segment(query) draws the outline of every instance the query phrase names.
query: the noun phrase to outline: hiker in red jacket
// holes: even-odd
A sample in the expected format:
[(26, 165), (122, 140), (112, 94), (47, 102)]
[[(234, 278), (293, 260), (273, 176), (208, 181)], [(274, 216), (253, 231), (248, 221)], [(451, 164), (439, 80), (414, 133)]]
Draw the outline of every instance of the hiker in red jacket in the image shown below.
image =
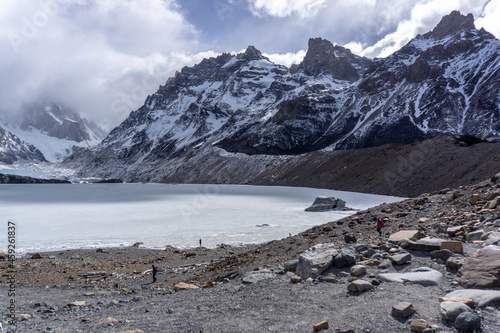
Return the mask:
[(383, 227), (383, 223), (381, 219), (378, 217), (376, 217), (377, 225), (377, 230), (379, 234), (379, 236), (382, 236), (382, 233), (381, 228)]

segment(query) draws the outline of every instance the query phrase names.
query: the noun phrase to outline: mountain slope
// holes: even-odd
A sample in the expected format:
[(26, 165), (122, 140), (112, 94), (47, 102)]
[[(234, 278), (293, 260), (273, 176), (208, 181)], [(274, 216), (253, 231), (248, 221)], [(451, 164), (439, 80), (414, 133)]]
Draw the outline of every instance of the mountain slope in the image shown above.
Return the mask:
[(83, 118), (76, 112), (66, 107), (52, 103), (35, 103), (24, 108), (20, 114), (3, 117), (2, 122), (4, 127), (24, 141), (33, 145), (42, 152), (47, 160), (51, 162), (59, 162), (70, 155), (78, 149), (86, 148), (97, 145), (107, 135), (101, 128), (94, 123)]
[[(413, 143), (445, 133), (474, 136), (493, 141), (500, 140), (500, 56), (500, 42), (486, 31), (475, 29), (472, 15), (464, 16), (455, 11), (441, 20), (433, 31), (416, 37), (400, 50), (385, 59), (369, 59), (356, 56), (346, 49), (319, 38), (311, 39), (307, 53), (302, 63), (288, 68), (272, 63), (251, 45), (244, 53), (236, 55), (224, 54), (216, 58), (206, 59), (196, 66), (183, 68), (153, 95), (148, 97), (144, 105), (135, 111), (98, 146), (78, 152), (65, 161), (65, 165), (78, 168), (81, 174), (149, 181), (158, 181), (168, 175), (169, 165), (175, 164), (182, 168), (182, 162), (211, 150), (215, 146), (232, 153), (276, 155), (297, 154), (320, 150), (356, 149), (392, 143)], [(203, 165), (199, 165), (199, 171), (203, 173)]]
[(13, 134), (7, 131), (0, 126), (0, 162), (6, 164), (10, 165), (15, 163), (32, 162), (38, 163), (41, 162), (46, 162), (46, 161), (42, 153), (32, 145), (25, 142), (21, 140)]

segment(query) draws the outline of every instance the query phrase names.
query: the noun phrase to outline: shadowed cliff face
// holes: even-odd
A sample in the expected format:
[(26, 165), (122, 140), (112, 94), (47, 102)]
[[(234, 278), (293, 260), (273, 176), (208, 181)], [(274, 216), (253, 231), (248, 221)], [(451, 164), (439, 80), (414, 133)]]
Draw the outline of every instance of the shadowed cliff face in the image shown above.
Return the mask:
[(0, 127), (0, 162), (6, 164), (10, 165), (15, 163), (28, 162), (46, 162), (46, 161), (42, 153), (32, 145), (26, 143), (21, 140), (16, 136)]
[(236, 55), (224, 54), (215, 58), (206, 59), (192, 67), (185, 67), (150, 96), (142, 107), (135, 111), (97, 147), (77, 152), (64, 163), (69, 166), (78, 168), (84, 172), (116, 177), (114, 168), (126, 169), (130, 179), (152, 179), (151, 169), (164, 174), (164, 166), (179, 159), (203, 154), (214, 146), (231, 153), (274, 155), (302, 154), (323, 149), (330, 150), (356, 149), (398, 143), (409, 144), (443, 134), (468, 135), (491, 141), (500, 140), (500, 42), (486, 31), (475, 29), (472, 16), (453, 12), (443, 18), (433, 31), (416, 37), (400, 50), (385, 59), (369, 59), (353, 55), (350, 51), (321, 38), (310, 39), (307, 53), (302, 63), (288, 68), (272, 63), (253, 46), (249, 46), (244, 53)]

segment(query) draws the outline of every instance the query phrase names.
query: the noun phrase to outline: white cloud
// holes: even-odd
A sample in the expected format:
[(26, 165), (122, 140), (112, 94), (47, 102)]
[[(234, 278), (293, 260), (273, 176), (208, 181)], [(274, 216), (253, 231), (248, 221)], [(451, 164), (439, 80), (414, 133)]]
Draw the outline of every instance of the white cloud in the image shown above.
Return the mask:
[[(438, 24), (442, 17), (454, 10), (460, 10), (463, 15), (470, 13), (474, 14), (475, 18), (479, 17), (482, 7), (489, 1), (485, 0), (431, 0), (429, 1), (422, 1), (416, 4), (412, 9), (410, 18), (399, 23), (396, 30), (388, 34), (374, 44), (360, 51), (359, 54), (370, 57), (385, 57), (398, 50), (418, 34), (429, 32)], [(493, 10), (485, 16), (492, 19), (494, 10)]]
[(300, 17), (306, 17), (315, 15), (320, 8), (324, 7), (327, 1), (325, 0), (249, 0), (251, 10), (253, 14), (258, 16), (263, 15), (268, 15), (278, 17), (284, 17), (296, 15)]
[[(210, 51), (200, 53), (199, 32), (180, 13), (177, 4), (172, 0), (42, 0), (38, 1), (24, 0), (2, 0), (0, 4), (0, 72), (3, 79), (0, 83), (1, 109), (15, 109), (24, 103), (40, 98), (66, 103), (90, 118), (115, 124), (124, 119), (129, 112), (143, 104), (145, 96), (156, 91), (159, 85), (185, 65), (192, 65), (202, 60), (203, 56), (214, 54)], [(152, 68), (161, 73), (154, 84), (146, 84), (153, 79), (148, 77)], [(128, 95), (128, 103), (118, 106), (116, 100)]]
[(476, 27), (481, 29), (481, 27), (495, 35), (496, 38), (500, 38), (500, 1), (496, 0), (490, 0), (476, 19)]
[(277, 64), (285, 65), (285, 66), (289, 67), (293, 64), (298, 64), (302, 61), (306, 54), (306, 50), (301, 50), (297, 52), (294, 52), (296, 53), (291, 52), (284, 54), (264, 54), (266, 53), (262, 54), (267, 57), (273, 62)]

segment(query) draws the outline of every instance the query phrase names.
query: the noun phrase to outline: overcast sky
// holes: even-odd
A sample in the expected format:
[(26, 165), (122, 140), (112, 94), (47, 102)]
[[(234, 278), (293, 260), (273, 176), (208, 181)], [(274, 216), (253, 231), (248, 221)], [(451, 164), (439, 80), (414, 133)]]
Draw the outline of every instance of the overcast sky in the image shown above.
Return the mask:
[(312, 37), (322, 37), (336, 44), (346, 46), (356, 53), (368, 57), (385, 57), (401, 47), (417, 34), (432, 30), (442, 17), (454, 10), (460, 10), (462, 14), (473, 13), (477, 29), (483, 27), (496, 36), (500, 36), (500, 0), (205, 0), (0, 0), (0, 107), (4, 112), (15, 110), (24, 103), (39, 99), (61, 102), (72, 107), (88, 118), (109, 127), (123, 121), (130, 112), (142, 105), (147, 95), (153, 93), (177, 70), (223, 52), (239, 52), (252, 44), (275, 61), (288, 65), (302, 59), (306, 51), (308, 39)]

